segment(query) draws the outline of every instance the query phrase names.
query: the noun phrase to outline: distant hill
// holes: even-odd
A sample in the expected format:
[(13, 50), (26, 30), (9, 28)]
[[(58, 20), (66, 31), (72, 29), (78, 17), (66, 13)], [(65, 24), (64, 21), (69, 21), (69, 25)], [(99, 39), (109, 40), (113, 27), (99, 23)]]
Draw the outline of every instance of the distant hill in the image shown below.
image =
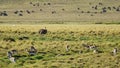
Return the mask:
[(120, 22), (120, 0), (88, 0), (0, 0), (0, 21), (55, 21), (70, 22), (68, 21), (75, 22), (107, 22)]

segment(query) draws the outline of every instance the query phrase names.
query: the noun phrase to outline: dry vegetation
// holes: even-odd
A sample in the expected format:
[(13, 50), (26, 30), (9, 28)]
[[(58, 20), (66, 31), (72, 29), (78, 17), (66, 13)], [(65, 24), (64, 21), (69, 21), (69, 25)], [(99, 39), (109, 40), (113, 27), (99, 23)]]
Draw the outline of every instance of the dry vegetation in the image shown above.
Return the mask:
[[(106, 68), (104, 67), (113, 68), (117, 68), (120, 66), (119, 62), (120, 56), (119, 50), (120, 44), (119, 45), (120, 41), (119, 37), (120, 35), (120, 26), (118, 25), (18, 25), (14, 26), (6, 25), (2, 25), (4, 26), (0, 26), (0, 67), (3, 68), (11, 67), (12, 68), (31, 68), (29, 67), (36, 68), (40, 68), (38, 67), (45, 68), (84, 68)], [(14, 49), (18, 51), (18, 54), (13, 56), (16, 57), (16, 63), (12, 63), (8, 60), (7, 55), (6, 56), (7, 51), (14, 50)], [(34, 46), (37, 50), (37, 54), (33, 56), (29, 56), (29, 54), (24, 50), (32, 45), (34, 45)], [(43, 28), (46, 27), (48, 31), (48, 33), (44, 35), (41, 35), (38, 33), (39, 29)], [(94, 53), (94, 49), (90, 49), (84, 46), (84, 45), (89, 46), (96, 46), (98, 51), (99, 52)], [(112, 53), (112, 52), (114, 48), (117, 48), (118, 51), (116, 55), (114, 57)], [(68, 48), (65, 47), (68, 46)]]
[(10, 0), (0, 0), (1, 1), (0, 8), (0, 20), (1, 22), (8, 21), (40, 21), (59, 21), (63, 22), (68, 21), (74, 21), (79, 23), (80, 22), (85, 22), (83, 23), (90, 22), (95, 22), (99, 24), (100, 23), (104, 23), (108, 22), (113, 23), (118, 22), (119, 25), (120, 17), (120, 1), (118, 0), (104, 0), (106, 1), (99, 0), (95, 1), (95, 0), (77, 0), (49, 0), (51, 1), (45, 0), (22, 0), (18, 1)]
[[(116, 24), (120, 24), (120, 0), (67, 0), (0, 0), (0, 68), (119, 68), (120, 66), (120, 37), (120, 25), (115, 25)], [(30, 49), (31, 46), (35, 47), (35, 51), (34, 55)], [(9, 53), (14, 54), (8, 58), (7, 53)], [(33, 56), (30, 55), (31, 52)], [(114, 24), (114, 25), (110, 25), (110, 24)]]

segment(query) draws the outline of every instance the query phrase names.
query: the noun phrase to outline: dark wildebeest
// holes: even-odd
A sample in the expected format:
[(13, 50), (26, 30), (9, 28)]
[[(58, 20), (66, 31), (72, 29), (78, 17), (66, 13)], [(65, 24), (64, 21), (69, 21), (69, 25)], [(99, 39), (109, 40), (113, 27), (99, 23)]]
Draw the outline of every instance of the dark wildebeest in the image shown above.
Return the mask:
[(32, 47), (28, 50), (27, 48), (26, 51), (30, 54), (28, 55), (32, 55), (31, 56), (36, 54), (37, 52), (37, 48), (36, 50), (34, 46), (30, 46)]
[(25, 11), (29, 14), (30, 14), (30, 11), (28, 10)]
[(23, 14), (19, 14), (19, 16), (23, 16)]
[(47, 32), (46, 26), (45, 29), (41, 29), (39, 30), (39, 34), (46, 34)]
[(9, 60), (13, 63), (15, 63), (16, 62), (15, 57), (12, 57), (12, 52), (10, 51), (8, 51), (7, 54)]
[(16, 11), (14, 13), (16, 14), (20, 11)]
[(55, 14), (56, 12), (57, 11), (52, 11), (52, 14)]

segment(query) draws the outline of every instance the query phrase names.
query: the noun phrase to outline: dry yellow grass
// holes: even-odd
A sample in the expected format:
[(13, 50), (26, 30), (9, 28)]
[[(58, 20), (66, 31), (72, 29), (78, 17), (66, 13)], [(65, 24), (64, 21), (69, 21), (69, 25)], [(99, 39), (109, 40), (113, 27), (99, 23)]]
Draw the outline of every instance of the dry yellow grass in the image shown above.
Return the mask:
[[(120, 37), (120, 26), (118, 25), (76, 25), (78, 24), (70, 25), (60, 25), (56, 24), (52, 25), (48, 24), (44, 24), (44, 25), (1, 25), (0, 28), (0, 36), (1, 34), (0, 41), (0, 57), (1, 67), (3, 68), (7, 67), (6, 64), (7, 66), (13, 68), (20, 68), (18, 67), (27, 68), (31, 67), (36, 68), (40, 68), (38, 67), (45, 68), (51, 68), (55, 67), (57, 68), (61, 67), (63, 68), (70, 67), (68, 68), (75, 67), (82, 67), (86, 68), (91, 67), (95, 68), (100, 67), (100, 68), (109, 67), (115, 67), (113, 66), (120, 67), (119, 60), (118, 60), (120, 56), (119, 51), (116, 56), (112, 56), (111, 54), (112, 50), (116, 47), (119, 49), (120, 43), (119, 35)], [(17, 60), (16, 64), (12, 64), (8, 59), (6, 55), (6, 52), (13, 49), (14, 49), (18, 50), (19, 54), (19, 58)], [(37, 55), (33, 56), (27, 56), (29, 55), (25, 52), (25, 48), (29, 48), (33, 44), (38, 51)], [(82, 46), (84, 44), (90, 45), (94, 46), (93, 45), (97, 46), (101, 53), (94, 54), (92, 51), (87, 49)], [(49, 32), (45, 35), (39, 35), (38, 33), (39, 29), (43, 28), (46, 27), (48, 31)], [(16, 41), (15, 42), (5, 41), (4, 38), (12, 38)], [(70, 45), (70, 49), (67, 53), (66, 50), (66, 45)], [(30, 39), (20, 40), (18, 39), (22, 37), (27, 37)], [(81, 51), (82, 51), (82, 53), (78, 53)], [(47, 54), (42, 54), (45, 53)], [(92, 66), (91, 64), (92, 62)]]

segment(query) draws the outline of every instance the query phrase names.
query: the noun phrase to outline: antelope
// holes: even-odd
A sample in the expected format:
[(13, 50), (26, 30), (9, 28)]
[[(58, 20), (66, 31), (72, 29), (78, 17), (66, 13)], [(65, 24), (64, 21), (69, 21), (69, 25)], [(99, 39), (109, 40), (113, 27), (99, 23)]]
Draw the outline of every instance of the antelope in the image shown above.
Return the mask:
[(32, 47), (28, 50), (27, 48), (26, 50), (29, 54), (30, 55), (34, 55), (38, 52), (37, 51), (34, 46), (30, 46)]
[(8, 57), (11, 62), (14, 63), (16, 62), (15, 57), (12, 57), (12, 52), (10, 51), (8, 51), (7, 54)]

